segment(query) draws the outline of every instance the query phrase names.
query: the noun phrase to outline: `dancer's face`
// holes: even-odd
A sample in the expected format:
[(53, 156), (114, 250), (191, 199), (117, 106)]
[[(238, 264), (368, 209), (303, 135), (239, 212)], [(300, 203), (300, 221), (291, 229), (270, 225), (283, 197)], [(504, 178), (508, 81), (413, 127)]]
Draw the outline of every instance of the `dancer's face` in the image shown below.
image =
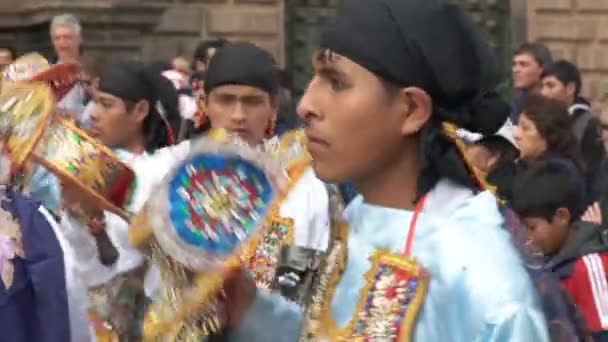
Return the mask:
[(333, 53), (323, 52), (313, 56), (313, 65), (314, 75), (304, 94), (298, 107), (298, 114), (305, 119), (309, 150), (314, 160), (314, 168), (318, 177), (326, 181), (335, 182), (347, 180), (357, 181), (374, 177), (378, 172), (400, 158), (406, 144), (411, 143), (411, 139), (421, 128), (430, 116), (430, 99), (425, 92), (417, 88), (402, 88), (387, 84), (371, 72), (347, 58)]
[(89, 133), (107, 146), (112, 148), (117, 147), (130, 148), (134, 141), (142, 138), (143, 134), (143, 122), (148, 114), (149, 110), (148, 102), (144, 100), (134, 104), (128, 104), (123, 100), (111, 94), (99, 91), (95, 91), (95, 106), (91, 113)]
[(230, 132), (239, 136), (244, 140), (253, 145), (261, 143), (267, 135), (267, 129), (273, 124), (277, 114), (277, 103), (268, 93), (260, 89), (254, 87), (242, 85), (224, 85), (213, 89), (207, 97), (207, 114), (213, 128), (223, 128)]

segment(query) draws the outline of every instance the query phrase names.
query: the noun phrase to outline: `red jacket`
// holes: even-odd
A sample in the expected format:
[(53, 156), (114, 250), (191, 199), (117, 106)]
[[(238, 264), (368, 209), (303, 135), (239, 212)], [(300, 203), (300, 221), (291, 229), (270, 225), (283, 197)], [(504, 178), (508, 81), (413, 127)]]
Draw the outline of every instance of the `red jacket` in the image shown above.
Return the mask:
[(558, 254), (551, 259), (549, 266), (553, 272), (558, 275), (563, 286), (572, 298), (573, 302), (577, 305), (590, 329), (595, 332), (604, 330), (608, 332), (608, 246), (603, 240), (600, 227), (592, 224), (578, 222), (574, 226), (575, 231)]
[(561, 278), (561, 282), (573, 299), (575, 303), (581, 311), (589, 327), (593, 331), (608, 330), (608, 272), (608, 252), (603, 252), (599, 253), (593, 253), (580, 257), (574, 262), (571, 275), (569, 277)]

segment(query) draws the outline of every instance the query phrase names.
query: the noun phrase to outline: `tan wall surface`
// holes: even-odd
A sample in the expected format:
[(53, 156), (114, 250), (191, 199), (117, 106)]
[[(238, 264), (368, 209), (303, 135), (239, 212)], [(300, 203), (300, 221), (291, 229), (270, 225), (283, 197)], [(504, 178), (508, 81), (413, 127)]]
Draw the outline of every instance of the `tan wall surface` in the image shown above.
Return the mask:
[[(527, 0), (527, 24), (529, 40), (537, 40), (547, 43), (556, 58), (565, 58), (577, 64), (583, 73), (583, 93), (593, 101), (598, 107), (604, 95), (608, 93), (608, 0)], [(604, 99), (603, 104), (608, 104)]]
[(245, 40), (252, 41), (267, 49), (276, 57), (279, 64), (284, 65), (284, 35), (283, 0), (86, 0), (0, 0), (0, 44), (9, 44), (17, 46), (21, 50), (39, 49), (48, 50), (48, 24), (53, 15), (65, 12), (73, 13), (81, 19), (84, 29), (85, 45), (91, 50), (108, 51), (141, 57), (145, 60), (156, 60), (169, 58), (179, 54), (189, 58), (198, 42), (204, 38), (223, 37), (233, 40)]

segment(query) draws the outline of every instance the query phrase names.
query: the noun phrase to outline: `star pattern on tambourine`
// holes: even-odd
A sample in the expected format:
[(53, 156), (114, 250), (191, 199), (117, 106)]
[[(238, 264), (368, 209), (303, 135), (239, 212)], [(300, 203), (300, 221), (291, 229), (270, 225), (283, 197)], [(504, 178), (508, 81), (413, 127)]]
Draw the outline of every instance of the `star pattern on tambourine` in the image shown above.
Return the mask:
[(241, 225), (246, 223), (247, 215), (253, 220), (258, 220), (255, 212), (254, 191), (250, 185), (246, 183), (245, 177), (224, 172), (211, 171), (203, 173), (197, 173), (191, 165), (188, 172), (192, 179), (191, 187), (183, 187), (178, 190), (189, 204), (189, 209), (192, 220), (186, 223), (193, 232), (200, 231), (207, 239), (216, 242), (220, 241), (217, 233), (220, 229), (230, 235), (234, 234), (239, 240), (245, 239), (246, 235), (242, 228), (237, 225), (231, 225), (234, 221)]
[(262, 172), (246, 162), (239, 160), (207, 155), (185, 165), (182, 170), (176, 176), (173, 187), (175, 194), (172, 198), (171, 218), (181, 239), (189, 244), (216, 254), (224, 255), (232, 252), (234, 247), (249, 237), (267, 206), (271, 191), (270, 185)]

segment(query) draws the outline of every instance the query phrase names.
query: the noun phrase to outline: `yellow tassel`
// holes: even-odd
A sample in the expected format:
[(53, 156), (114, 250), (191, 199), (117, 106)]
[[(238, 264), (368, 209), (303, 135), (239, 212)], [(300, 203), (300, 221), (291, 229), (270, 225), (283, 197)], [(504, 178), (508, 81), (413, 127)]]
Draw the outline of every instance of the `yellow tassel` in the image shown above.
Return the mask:
[(446, 137), (448, 137), (456, 146), (460, 154), (463, 159), (468, 170), (478, 184), (481, 188), (481, 190), (487, 190), (497, 196), (497, 187), (488, 183), (485, 177), (481, 172), (469, 159), (466, 153), (466, 146), (463, 140), (458, 137), (456, 132), (457, 132), (458, 127), (452, 123), (446, 122), (442, 122), (442, 131)]

